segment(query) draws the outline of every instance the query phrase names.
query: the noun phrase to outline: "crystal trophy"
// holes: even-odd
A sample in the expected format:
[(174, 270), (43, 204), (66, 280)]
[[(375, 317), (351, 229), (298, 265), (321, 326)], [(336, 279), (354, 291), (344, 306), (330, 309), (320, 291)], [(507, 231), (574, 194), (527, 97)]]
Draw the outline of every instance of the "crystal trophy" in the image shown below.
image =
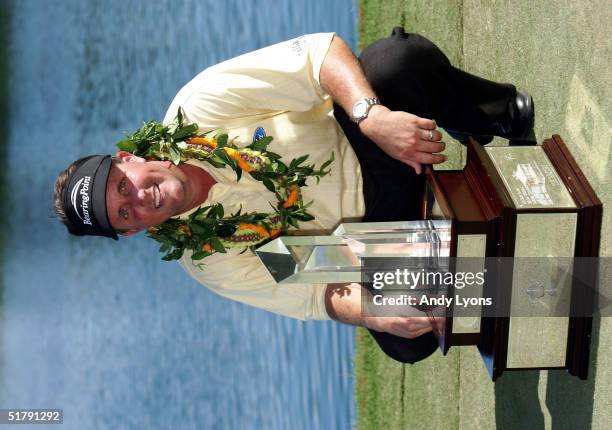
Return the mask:
[(343, 223), (329, 236), (286, 236), (280, 237), (257, 249), (257, 254), (277, 283), (336, 283), (361, 281), (361, 258), (410, 257), (430, 258), (432, 265), (440, 265), (439, 258), (449, 256), (451, 222), (446, 220), (426, 220), (422, 221), (411, 221), (368, 223)]

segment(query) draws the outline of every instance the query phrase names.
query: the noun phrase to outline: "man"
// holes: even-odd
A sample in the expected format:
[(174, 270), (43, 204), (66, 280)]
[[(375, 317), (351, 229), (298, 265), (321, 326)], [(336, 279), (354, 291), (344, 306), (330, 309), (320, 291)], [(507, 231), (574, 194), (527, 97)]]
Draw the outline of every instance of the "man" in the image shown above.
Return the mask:
[[(332, 33), (304, 36), (244, 55), (206, 69), (180, 90), (168, 109), (164, 122), (172, 122), (179, 108), (184, 109), (186, 121), (197, 123), (201, 132), (223, 127), (242, 147), (251, 142), (251, 136), (271, 135), (275, 138), (269, 149), (288, 159), (307, 153), (317, 166), (327, 159), (332, 151), (337, 155), (330, 175), (302, 189), (304, 201), (314, 201), (309, 209), (316, 219), (301, 225), (302, 231), (327, 232), (343, 220), (357, 217), (367, 221), (419, 219), (424, 177), (420, 174), (424, 164), (438, 164), (445, 160), (438, 124), (460, 140), (474, 134), (484, 144), (496, 134), (521, 143), (532, 139), (533, 109), (531, 98), (511, 85), (489, 82), (452, 67), (442, 52), (425, 38), (396, 28), (391, 36), (364, 49), (359, 62), (345, 43)], [(57, 178), (55, 197), (56, 212), (72, 233), (116, 237), (116, 231), (125, 237), (174, 217), (184, 217), (202, 205), (222, 203), (228, 212), (237, 210), (269, 212), (269, 202), (275, 198), (262, 184), (247, 176), (237, 183), (231, 169), (215, 169), (195, 159), (178, 166), (166, 161), (149, 161), (120, 150), (113, 164), (109, 156), (97, 156), (77, 161)], [(206, 259), (203, 267), (195, 265), (187, 254), (181, 260), (182, 267), (198, 281), (218, 294), (277, 313), (300, 319), (330, 319), (367, 327), (385, 352), (396, 360), (413, 363), (432, 354), (437, 344), (425, 317), (363, 317), (360, 311), (361, 294), (367, 294), (359, 284), (277, 285), (254, 254), (230, 251), (226, 254), (216, 253)]]

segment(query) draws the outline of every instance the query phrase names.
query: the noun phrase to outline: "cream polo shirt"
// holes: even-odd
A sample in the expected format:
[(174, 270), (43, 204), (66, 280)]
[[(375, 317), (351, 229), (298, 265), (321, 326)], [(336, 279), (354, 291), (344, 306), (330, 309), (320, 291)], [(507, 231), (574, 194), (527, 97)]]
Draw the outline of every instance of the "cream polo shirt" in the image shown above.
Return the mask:
[[(335, 33), (322, 33), (303, 36), (252, 52), (221, 63), (204, 70), (180, 90), (167, 111), (164, 122), (172, 122), (180, 105), (184, 109), (186, 121), (198, 123), (201, 133), (216, 128), (224, 128), (239, 147), (248, 145), (259, 127), (275, 140), (267, 147), (287, 160), (309, 153), (307, 163), (319, 165), (328, 159), (332, 151), (336, 154), (331, 173), (316, 184), (316, 180), (310, 180), (302, 190), (304, 202), (315, 201), (308, 210), (316, 217), (313, 221), (301, 223), (301, 234), (327, 234), (343, 220), (362, 217), (365, 211), (363, 198), (361, 169), (355, 154), (332, 113), (332, 99), (322, 91), (319, 81), (319, 71)], [(325, 284), (277, 284), (257, 256), (249, 252), (239, 255), (240, 250), (228, 250), (227, 254), (217, 253), (201, 261), (202, 268), (193, 263), (188, 252), (180, 261), (181, 266), (195, 279), (209, 289), (225, 297), (279, 314), (299, 319), (329, 319), (324, 304)], [(190, 164), (198, 165), (212, 175), (216, 181), (203, 205), (222, 203), (227, 214), (242, 208), (243, 212), (257, 211), (271, 212), (270, 202), (276, 205), (276, 198), (261, 183), (244, 174), (238, 183), (232, 169), (216, 169), (206, 163), (191, 159)]]

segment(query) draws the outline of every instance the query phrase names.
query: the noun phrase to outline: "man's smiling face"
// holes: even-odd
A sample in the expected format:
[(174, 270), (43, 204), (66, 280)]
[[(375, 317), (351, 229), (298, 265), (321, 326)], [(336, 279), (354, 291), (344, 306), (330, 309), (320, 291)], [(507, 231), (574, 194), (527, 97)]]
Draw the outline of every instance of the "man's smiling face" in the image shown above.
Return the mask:
[(126, 152), (120, 152), (116, 155), (122, 159), (122, 163), (115, 164), (111, 167), (106, 190), (106, 202), (108, 217), (113, 228), (131, 234), (146, 228), (163, 222), (169, 218), (185, 211), (187, 181), (186, 175), (169, 161), (147, 161)]

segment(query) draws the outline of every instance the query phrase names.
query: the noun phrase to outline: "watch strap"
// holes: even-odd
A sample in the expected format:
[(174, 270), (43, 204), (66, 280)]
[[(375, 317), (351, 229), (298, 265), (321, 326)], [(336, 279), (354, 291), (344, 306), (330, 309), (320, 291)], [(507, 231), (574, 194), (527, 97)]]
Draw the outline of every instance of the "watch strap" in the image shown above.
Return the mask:
[(367, 98), (362, 98), (355, 102), (354, 106), (358, 103), (362, 101), (365, 101), (367, 105), (366, 111), (363, 115), (356, 117), (352, 115), (351, 116), (351, 120), (356, 123), (359, 124), (359, 123), (367, 118), (369, 114), (369, 112), (372, 106), (381, 104), (380, 99), (376, 97), (371, 97)]

